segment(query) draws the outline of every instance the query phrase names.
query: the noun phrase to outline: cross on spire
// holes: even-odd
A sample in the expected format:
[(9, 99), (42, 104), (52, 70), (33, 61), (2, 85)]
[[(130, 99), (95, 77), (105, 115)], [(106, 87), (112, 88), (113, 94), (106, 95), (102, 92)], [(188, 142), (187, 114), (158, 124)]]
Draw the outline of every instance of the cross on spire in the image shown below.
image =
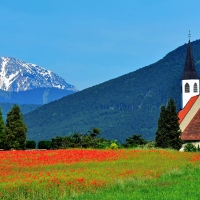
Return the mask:
[(190, 41), (191, 34), (190, 33), (190, 29), (189, 31), (189, 34), (188, 35)]
[[(199, 79), (199, 77), (196, 71), (195, 63), (194, 60), (192, 52), (190, 40), (189, 39), (188, 45), (186, 56), (184, 71), (182, 76), (182, 80), (197, 79)], [(190, 30), (188, 36), (190, 38), (191, 37)]]

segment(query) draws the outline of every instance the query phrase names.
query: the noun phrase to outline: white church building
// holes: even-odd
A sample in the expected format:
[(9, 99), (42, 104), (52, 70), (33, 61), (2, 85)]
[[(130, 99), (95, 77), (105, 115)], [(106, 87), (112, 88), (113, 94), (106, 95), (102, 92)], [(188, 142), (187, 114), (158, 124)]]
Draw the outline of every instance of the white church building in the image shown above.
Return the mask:
[(186, 57), (184, 71), (181, 79), (182, 81), (182, 110), (178, 113), (179, 118), (180, 128), (182, 132), (181, 139), (186, 142), (195, 142), (200, 141), (200, 95), (199, 91), (200, 87), (199, 82), (199, 77), (197, 73), (196, 69), (192, 52), (190, 40), (189, 40), (188, 44)]

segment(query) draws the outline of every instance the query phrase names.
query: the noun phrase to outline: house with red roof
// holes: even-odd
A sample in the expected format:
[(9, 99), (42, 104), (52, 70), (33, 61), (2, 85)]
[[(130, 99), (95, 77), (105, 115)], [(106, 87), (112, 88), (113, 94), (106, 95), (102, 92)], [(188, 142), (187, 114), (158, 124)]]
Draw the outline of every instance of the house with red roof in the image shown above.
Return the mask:
[(189, 39), (188, 45), (185, 63), (184, 71), (181, 79), (182, 81), (182, 110), (178, 113), (180, 128), (182, 132), (181, 139), (185, 142), (199, 142), (200, 140), (200, 106), (199, 79), (194, 62), (194, 60), (191, 47), (190, 41)]

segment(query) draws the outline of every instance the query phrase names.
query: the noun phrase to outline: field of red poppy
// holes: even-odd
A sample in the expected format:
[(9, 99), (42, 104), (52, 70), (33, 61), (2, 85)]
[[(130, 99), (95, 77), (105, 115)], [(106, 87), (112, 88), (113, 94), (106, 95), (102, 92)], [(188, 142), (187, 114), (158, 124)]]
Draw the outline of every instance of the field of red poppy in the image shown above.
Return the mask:
[(152, 149), (148, 150), (127, 150), (123, 149), (119, 150), (92, 150), (70, 149), (68, 150), (29, 151), (4, 151), (0, 152), (0, 199), (5, 200), (10, 199), (14, 200), (29, 199), (60, 199), (69, 198), (80, 195), (83, 193), (94, 193), (105, 188), (108, 188), (117, 182), (124, 181), (132, 179), (136, 180), (147, 179), (157, 179), (163, 174), (174, 170), (178, 170), (188, 166), (198, 166), (200, 163), (200, 154), (194, 153), (188, 153), (166, 150), (156, 150)]

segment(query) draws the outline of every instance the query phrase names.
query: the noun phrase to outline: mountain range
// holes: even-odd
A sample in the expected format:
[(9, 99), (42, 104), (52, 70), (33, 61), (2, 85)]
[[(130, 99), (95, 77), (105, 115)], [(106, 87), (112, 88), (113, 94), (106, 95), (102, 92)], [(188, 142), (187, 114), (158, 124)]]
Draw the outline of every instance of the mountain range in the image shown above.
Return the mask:
[[(28, 127), (28, 138), (35, 140), (50, 139), (58, 135), (62, 136), (77, 132), (84, 133), (96, 126), (101, 130), (102, 136), (108, 139), (116, 139), (120, 142), (124, 142), (126, 138), (134, 134), (141, 134), (146, 139), (154, 141), (157, 128), (157, 122), (159, 115), (161, 105), (166, 105), (170, 98), (174, 98), (177, 108), (177, 112), (181, 106), (181, 78), (184, 66), (186, 54), (187, 44), (184, 44), (171, 52), (155, 63), (114, 79), (78, 92), (45, 105), (25, 115), (24, 120)], [(191, 43), (196, 66), (198, 73), (200, 72), (200, 39)]]
[(73, 85), (67, 83), (64, 79), (60, 77), (56, 74), (49, 70), (47, 70), (35, 64), (29, 63), (9, 57), (0, 57), (0, 102), (24, 104), (45, 104), (55, 100), (59, 99), (64, 96), (74, 93), (78, 91)]

